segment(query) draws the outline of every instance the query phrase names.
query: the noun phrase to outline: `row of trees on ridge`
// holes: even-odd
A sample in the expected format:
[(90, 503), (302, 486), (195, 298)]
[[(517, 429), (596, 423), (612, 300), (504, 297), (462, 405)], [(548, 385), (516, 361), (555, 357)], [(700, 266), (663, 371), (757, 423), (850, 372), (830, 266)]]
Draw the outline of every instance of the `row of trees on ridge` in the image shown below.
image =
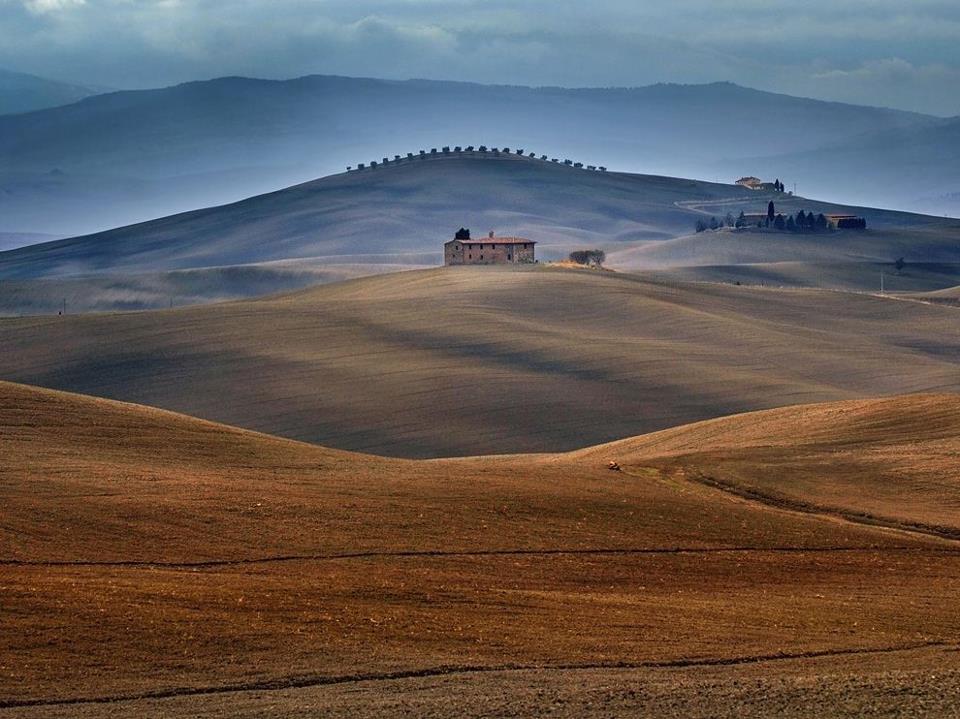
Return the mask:
[[(535, 152), (527, 152), (522, 148), (512, 150), (508, 147), (499, 148), (480, 145), (479, 147), (469, 146), (464, 147), (458, 146), (452, 148), (445, 146), (440, 149), (432, 148), (428, 151), (421, 148), (417, 154), (408, 152), (405, 157), (400, 155), (394, 155), (393, 160), (385, 156), (380, 162), (372, 161), (368, 164), (360, 163), (356, 166), (356, 170), (374, 169), (380, 165), (422, 159), (432, 156), (468, 153), (495, 154), (513, 154), (543, 161), (560, 164), (578, 169), (585, 169), (591, 171), (607, 172), (607, 168), (603, 166), (588, 165), (568, 159), (550, 158), (546, 155), (537, 156)], [(347, 166), (346, 171), (350, 172), (354, 170), (354, 166)]]

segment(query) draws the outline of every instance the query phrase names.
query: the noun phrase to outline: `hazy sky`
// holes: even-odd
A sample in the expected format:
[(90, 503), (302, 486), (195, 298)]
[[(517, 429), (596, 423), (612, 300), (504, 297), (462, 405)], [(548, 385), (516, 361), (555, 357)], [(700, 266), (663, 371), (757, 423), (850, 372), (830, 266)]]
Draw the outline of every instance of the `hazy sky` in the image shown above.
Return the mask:
[(233, 74), (281, 79), (314, 73), (397, 78), (429, 78), (517, 84), (580, 86), (637, 86), (661, 81), (694, 83), (723, 80), (791, 94), (899, 107), (945, 115), (960, 115), (960, 0), (551, 0), (0, 0), (0, 67), (87, 84), (116, 87), (148, 87)]

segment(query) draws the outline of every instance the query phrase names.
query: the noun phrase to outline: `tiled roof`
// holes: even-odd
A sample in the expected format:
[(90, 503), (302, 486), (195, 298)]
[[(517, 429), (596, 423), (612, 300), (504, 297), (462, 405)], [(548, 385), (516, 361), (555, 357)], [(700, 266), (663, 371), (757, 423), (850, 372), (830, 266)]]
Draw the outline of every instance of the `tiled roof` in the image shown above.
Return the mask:
[(451, 240), (444, 244), (455, 242), (459, 242), (470, 245), (475, 244), (536, 244), (536, 242), (525, 238), (513, 237), (495, 237), (493, 238), (485, 237), (483, 238), (472, 238), (468, 240)]

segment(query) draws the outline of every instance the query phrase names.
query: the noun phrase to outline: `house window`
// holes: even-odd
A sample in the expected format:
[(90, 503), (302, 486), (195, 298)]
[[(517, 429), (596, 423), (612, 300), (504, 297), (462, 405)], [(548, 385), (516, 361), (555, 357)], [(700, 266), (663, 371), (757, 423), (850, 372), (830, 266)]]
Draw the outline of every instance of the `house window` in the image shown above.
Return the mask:
[(468, 259), (472, 259), (472, 254), (468, 254)]
[(480, 260), (483, 260), (483, 256), (482, 253), (479, 257)]
[(512, 255), (508, 253), (507, 259), (509, 260), (507, 261), (512, 261)]

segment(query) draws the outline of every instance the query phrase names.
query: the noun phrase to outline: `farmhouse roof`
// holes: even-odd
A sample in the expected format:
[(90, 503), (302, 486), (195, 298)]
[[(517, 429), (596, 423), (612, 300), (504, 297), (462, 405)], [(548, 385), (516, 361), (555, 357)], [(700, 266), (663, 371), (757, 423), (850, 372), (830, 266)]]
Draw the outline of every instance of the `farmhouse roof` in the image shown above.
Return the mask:
[(466, 240), (459, 240), (453, 239), (444, 244), (449, 244), (454, 242), (458, 242), (469, 245), (476, 244), (536, 244), (536, 241), (524, 238), (516, 237), (483, 237), (479, 238), (473, 238)]

